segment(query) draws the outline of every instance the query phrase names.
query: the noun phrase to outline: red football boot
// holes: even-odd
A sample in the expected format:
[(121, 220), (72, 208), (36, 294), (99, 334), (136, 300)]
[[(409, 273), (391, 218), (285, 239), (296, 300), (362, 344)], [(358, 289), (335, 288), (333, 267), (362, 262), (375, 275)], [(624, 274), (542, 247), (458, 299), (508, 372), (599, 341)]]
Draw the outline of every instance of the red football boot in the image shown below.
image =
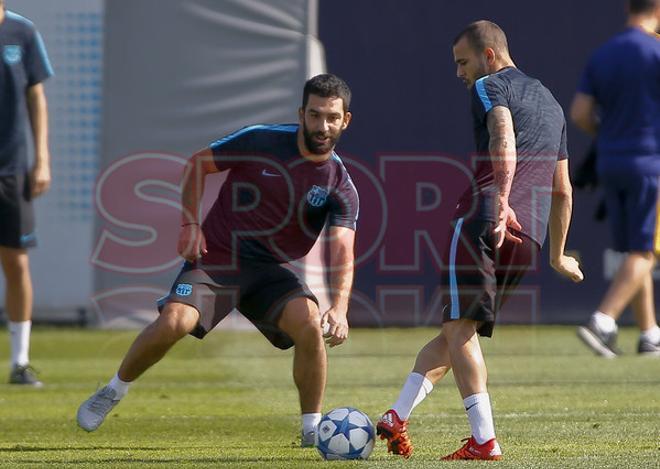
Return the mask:
[(396, 455), (400, 455), (405, 458), (409, 458), (413, 451), (413, 447), (407, 432), (408, 420), (401, 420), (395, 410), (389, 409), (379, 420), (376, 427), (377, 434), (383, 439), (387, 440), (388, 451)]
[(498, 443), (494, 438), (480, 445), (476, 441), (473, 437), (468, 438), (461, 441), (468, 441), (455, 452), (441, 458), (441, 460), (498, 460), (502, 459), (502, 452)]

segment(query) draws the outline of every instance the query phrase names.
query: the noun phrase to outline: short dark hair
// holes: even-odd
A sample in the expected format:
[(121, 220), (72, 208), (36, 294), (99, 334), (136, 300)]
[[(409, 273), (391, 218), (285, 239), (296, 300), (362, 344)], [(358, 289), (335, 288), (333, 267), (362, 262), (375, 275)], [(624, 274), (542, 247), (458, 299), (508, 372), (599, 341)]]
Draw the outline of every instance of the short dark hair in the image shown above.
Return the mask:
[(660, 0), (628, 0), (628, 9), (630, 14), (641, 14), (652, 13), (656, 8), (660, 7)]
[(489, 47), (497, 51), (508, 53), (508, 42), (504, 31), (496, 24), (487, 20), (479, 20), (470, 24), (455, 37), (453, 44), (454, 46), (464, 37), (466, 37), (471, 47), (479, 53)]
[(350, 106), (351, 96), (351, 91), (347, 84), (340, 78), (332, 74), (321, 74), (309, 79), (305, 84), (303, 94), (302, 108), (305, 108), (308, 102), (310, 93), (324, 98), (333, 97), (342, 99), (344, 112), (347, 112)]

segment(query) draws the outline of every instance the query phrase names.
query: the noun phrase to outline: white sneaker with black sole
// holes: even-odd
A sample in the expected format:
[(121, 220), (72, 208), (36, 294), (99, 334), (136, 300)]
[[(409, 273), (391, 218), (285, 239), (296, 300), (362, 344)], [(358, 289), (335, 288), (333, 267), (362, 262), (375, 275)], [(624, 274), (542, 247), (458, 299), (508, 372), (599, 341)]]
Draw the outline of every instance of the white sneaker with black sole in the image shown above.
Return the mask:
[(616, 344), (618, 333), (618, 329), (608, 333), (604, 332), (598, 327), (593, 318), (592, 317), (586, 325), (578, 327), (577, 332), (578, 337), (598, 355), (607, 358), (615, 358), (623, 353), (621, 351)]
[(654, 343), (650, 341), (646, 340), (640, 338), (638, 345), (638, 354), (645, 356), (649, 356), (660, 357), (660, 342)]

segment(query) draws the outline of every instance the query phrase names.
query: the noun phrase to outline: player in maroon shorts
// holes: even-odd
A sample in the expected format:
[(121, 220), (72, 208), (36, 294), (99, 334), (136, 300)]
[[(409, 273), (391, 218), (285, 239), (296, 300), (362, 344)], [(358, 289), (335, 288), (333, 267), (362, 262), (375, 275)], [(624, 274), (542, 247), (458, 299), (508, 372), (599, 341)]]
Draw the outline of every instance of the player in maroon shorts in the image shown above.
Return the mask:
[[(162, 358), (172, 345), (189, 333), (201, 339), (235, 307), (245, 316), (279, 349), (295, 348), (293, 374), (299, 393), (302, 418), (302, 446), (313, 446), (315, 429), (320, 419), (326, 376), (326, 356), (324, 337), (331, 347), (343, 343), (348, 335), (347, 311), (353, 276), (354, 242), (359, 205), (357, 192), (346, 169), (334, 149), (341, 134), (350, 125), (350, 89), (339, 77), (325, 74), (314, 77), (306, 83), (299, 115), (299, 124), (250, 126), (216, 141), (191, 158), (184, 176), (182, 226), (177, 250), (186, 261), (169, 294), (159, 302), (160, 317), (142, 332), (132, 345), (114, 378), (79, 407), (78, 424), (87, 431), (95, 430), (124, 395), (133, 381)], [(315, 295), (286, 265), (304, 256), (314, 245), (326, 223), (329, 227), (329, 242), (331, 277), (331, 307), (321, 315)], [(200, 202), (204, 189), (204, 175), (228, 170), (227, 179), (204, 222), (199, 224)]]
[(504, 31), (489, 21), (478, 21), (468, 26), (455, 40), (453, 50), (458, 75), (471, 91), (475, 134), (479, 159), (474, 172), (473, 184), (459, 201), (448, 246), (449, 271), (442, 283), (450, 286), (450, 303), (444, 308), (442, 332), (422, 348), (394, 406), (381, 417), (376, 430), (387, 442), (389, 451), (409, 458), (413, 450), (407, 430), (411, 411), (431, 392), (433, 385), (452, 369), (465, 406), (472, 433), (461, 448), (442, 459), (501, 459), (502, 452), (496, 440), (489, 397), (486, 387), (487, 373), (477, 335), (491, 337), (498, 309), (508, 293), (515, 288), (526, 271), (533, 268), (550, 222), (550, 264), (558, 272), (576, 282), (582, 281), (583, 276), (576, 260), (563, 252), (571, 217), (571, 194), (566, 145), (566, 125), (562, 109), (545, 87), (516, 68), (510, 56)]

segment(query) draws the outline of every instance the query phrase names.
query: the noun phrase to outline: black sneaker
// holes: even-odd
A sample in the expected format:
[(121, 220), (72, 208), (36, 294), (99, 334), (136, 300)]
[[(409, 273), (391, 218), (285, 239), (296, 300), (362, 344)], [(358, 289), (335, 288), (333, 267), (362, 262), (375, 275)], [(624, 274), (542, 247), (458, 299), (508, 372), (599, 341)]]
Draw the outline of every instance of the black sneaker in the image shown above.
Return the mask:
[(646, 356), (660, 356), (660, 342), (654, 343), (640, 338), (638, 345), (638, 354)]
[(623, 353), (621, 351), (616, 344), (618, 333), (618, 329), (616, 329), (612, 332), (606, 333), (600, 330), (592, 317), (586, 325), (578, 327), (577, 334), (580, 339), (598, 355), (608, 358), (615, 358)]
[(10, 384), (24, 385), (36, 387), (42, 387), (43, 383), (38, 380), (35, 369), (29, 365), (22, 366), (18, 365), (14, 365), (10, 373), (9, 380)]

